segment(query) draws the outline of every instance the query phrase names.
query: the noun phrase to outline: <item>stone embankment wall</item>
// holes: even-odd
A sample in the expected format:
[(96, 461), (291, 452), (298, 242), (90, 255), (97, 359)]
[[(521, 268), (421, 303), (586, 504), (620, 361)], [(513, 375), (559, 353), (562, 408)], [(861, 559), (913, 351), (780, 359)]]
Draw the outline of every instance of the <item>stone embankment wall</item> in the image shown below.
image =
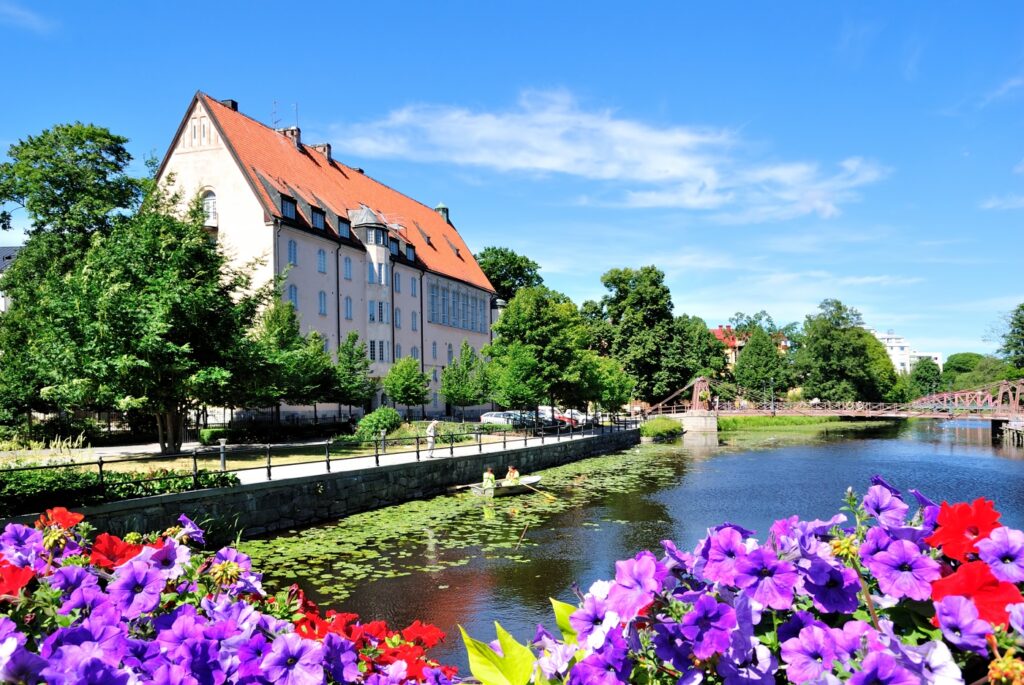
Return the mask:
[(131, 530), (146, 531), (161, 530), (176, 524), (179, 514), (184, 513), (195, 520), (208, 519), (234, 524), (247, 538), (279, 530), (300, 527), (410, 500), (443, 494), (450, 486), (479, 481), (486, 466), (492, 466), (499, 476), (513, 463), (524, 474), (590, 457), (622, 450), (640, 443), (639, 430), (627, 431), (494, 453), (440, 459), (296, 478), (232, 487), (158, 496), (83, 508), (89, 522), (102, 531), (121, 533)]

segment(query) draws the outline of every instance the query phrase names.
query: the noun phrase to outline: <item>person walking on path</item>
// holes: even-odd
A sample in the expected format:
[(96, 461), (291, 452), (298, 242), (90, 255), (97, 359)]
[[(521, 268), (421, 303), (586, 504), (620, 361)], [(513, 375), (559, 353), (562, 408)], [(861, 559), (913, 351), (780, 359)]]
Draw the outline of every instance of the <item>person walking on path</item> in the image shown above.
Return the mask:
[(426, 429), (427, 447), (428, 453), (427, 458), (433, 458), (435, 443), (437, 426), (439, 422), (437, 420), (433, 420)]

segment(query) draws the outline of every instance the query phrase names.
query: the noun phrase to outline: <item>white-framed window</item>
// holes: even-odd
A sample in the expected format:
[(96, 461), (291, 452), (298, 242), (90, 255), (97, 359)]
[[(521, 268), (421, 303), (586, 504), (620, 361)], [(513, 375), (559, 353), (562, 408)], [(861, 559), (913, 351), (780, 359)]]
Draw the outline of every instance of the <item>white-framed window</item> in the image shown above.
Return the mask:
[(376, 270), (374, 264), (371, 262), (367, 262), (367, 276), (369, 284), (374, 284), (376, 280)]
[(371, 299), (368, 303), (368, 321), (372, 323), (372, 322), (376, 322), (377, 310), (377, 302)]
[(353, 305), (352, 298), (346, 295), (344, 303), (344, 315), (346, 320), (351, 320), (353, 315), (352, 313)]
[(202, 202), (204, 214), (206, 221), (206, 225), (211, 226), (216, 226), (218, 217), (217, 212), (217, 201), (215, 193), (211, 190), (207, 190), (202, 197)]
[(326, 292), (321, 290), (318, 294), (319, 315), (323, 316), (327, 316), (327, 296)]
[[(432, 343), (432, 359), (436, 360), (437, 358), (437, 342), (435, 341), (433, 342)], [(436, 370), (435, 373), (436, 375)]]
[(351, 258), (346, 256), (343, 263), (343, 273), (344, 279), (348, 280), (352, 280), (352, 262)]
[(401, 273), (396, 271), (393, 276), (394, 289), (397, 294), (401, 292)]
[(418, 330), (418, 312), (414, 311), (411, 314), (411, 328), (414, 332)]
[(297, 213), (297, 209), (295, 200), (290, 198), (282, 197), (281, 203), (282, 215), (286, 218), (295, 220)]
[(395, 328), (401, 329), (401, 309), (396, 307), (394, 311), (394, 322)]
[(317, 269), (319, 273), (327, 273), (327, 258), (325, 250), (319, 248), (317, 255)]
[(311, 214), (312, 224), (313, 228), (321, 230), (325, 229), (325, 212), (319, 209), (313, 208)]
[(411, 295), (414, 297), (418, 296), (418, 280), (414, 277), (410, 279), (410, 285)]
[(447, 359), (449, 366), (453, 362), (454, 358), (454, 351), (453, 346), (450, 342), (447, 347)]
[(419, 360), (419, 349), (417, 346), (413, 346), (410, 351), (410, 353), (413, 359), (418, 360)]
[(295, 240), (289, 240), (287, 246), (287, 252), (288, 264), (293, 266), (297, 264), (297, 244)]
[(385, 263), (378, 264), (377, 282), (382, 285), (386, 286), (390, 284), (389, 265)]
[(293, 284), (288, 286), (288, 301), (292, 304), (293, 308), (298, 309), (298, 289), (296, 285)]
[(396, 344), (395, 347), (395, 351), (394, 358), (396, 361), (402, 358), (402, 349), (400, 344)]

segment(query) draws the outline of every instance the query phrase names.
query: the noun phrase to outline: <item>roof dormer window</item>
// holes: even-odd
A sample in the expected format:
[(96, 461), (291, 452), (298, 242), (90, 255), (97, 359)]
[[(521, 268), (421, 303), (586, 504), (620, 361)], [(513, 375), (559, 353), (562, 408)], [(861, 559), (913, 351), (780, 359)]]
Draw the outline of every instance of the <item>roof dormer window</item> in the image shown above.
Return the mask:
[(406, 257), (409, 261), (414, 262), (416, 258), (414, 245), (406, 245)]
[(295, 220), (297, 213), (297, 209), (296, 202), (293, 198), (282, 197), (281, 204), (282, 215), (288, 219)]
[(313, 208), (311, 215), (313, 228), (321, 230), (325, 230), (325, 212), (319, 209)]
[(395, 238), (389, 238), (389, 249), (392, 255), (399, 256), (399, 241)]

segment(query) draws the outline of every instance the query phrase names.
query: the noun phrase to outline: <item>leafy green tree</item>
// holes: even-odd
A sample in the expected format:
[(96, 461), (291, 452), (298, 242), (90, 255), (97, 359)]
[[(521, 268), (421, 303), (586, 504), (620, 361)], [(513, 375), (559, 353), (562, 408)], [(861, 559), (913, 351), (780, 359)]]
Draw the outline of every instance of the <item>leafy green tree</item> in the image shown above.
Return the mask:
[(473, 347), (464, 339), (458, 356), (442, 371), (440, 392), (448, 403), (460, 408), (464, 418), (464, 407), (482, 404), (487, 401), (488, 388), (486, 364)]
[(593, 300), (587, 300), (580, 306), (580, 313), (587, 328), (591, 348), (601, 355), (606, 356), (611, 354), (613, 342), (615, 338), (615, 327), (609, 320), (602, 304)]
[(599, 394), (596, 404), (602, 411), (616, 412), (621, 411), (622, 407), (630, 401), (636, 384), (635, 379), (628, 375), (618, 361), (612, 358), (599, 357), (596, 361), (599, 378)]
[(937, 364), (930, 357), (922, 357), (913, 366), (910, 375), (910, 382), (912, 393), (915, 398), (932, 394), (940, 390), (941, 377), (941, 373)]
[(498, 297), (509, 303), (520, 289), (540, 286), (544, 283), (539, 273), (539, 265), (527, 257), (518, 254), (509, 248), (499, 247), (486, 247), (475, 257), (479, 265), (494, 287)]
[(882, 395), (872, 374), (869, 335), (863, 328), (860, 312), (834, 299), (828, 299), (819, 304), (819, 313), (806, 316), (800, 347), (795, 361), (802, 379), (804, 397), (833, 401), (880, 400)]
[(897, 383), (897, 373), (884, 345), (877, 337), (861, 327), (859, 334), (861, 340), (866, 349), (868, 360), (868, 377), (866, 383), (859, 388), (859, 395), (861, 399), (872, 401), (881, 401), (892, 392)]
[(1014, 367), (1018, 369), (1024, 369), (1024, 302), (1008, 315), (1007, 328), (1002, 338), (1002, 342), (999, 352)]
[(958, 374), (955, 378), (952, 389), (959, 390), (979, 388), (991, 383), (1019, 378), (1020, 374), (1006, 361), (993, 356), (986, 355), (980, 359), (971, 371)]
[(500, 405), (511, 409), (524, 410), (534, 410), (547, 396), (548, 389), (538, 373), (541, 366), (530, 347), (520, 342), (511, 342), (503, 345), (500, 355), (494, 357), (490, 369), (490, 374), (494, 400)]
[(730, 326), (739, 334), (746, 335), (752, 334), (755, 329), (760, 329), (769, 334), (777, 333), (778, 329), (773, 319), (764, 309), (753, 315), (747, 315), (742, 312), (738, 312), (729, 319)]
[(363, 407), (367, 405), (377, 390), (377, 383), (371, 376), (370, 371), (371, 367), (366, 344), (360, 341), (358, 333), (352, 330), (339, 347), (337, 364), (335, 368), (336, 374), (337, 400), (341, 403), (353, 407)]
[(941, 381), (943, 389), (949, 389), (955, 387), (958, 375), (972, 372), (985, 355), (979, 353), (967, 352), (950, 354), (942, 368)]
[(884, 398), (884, 401), (894, 403), (904, 403), (909, 402), (916, 398), (912, 386), (910, 374), (906, 373), (898, 373), (896, 382)]
[(782, 358), (775, 343), (765, 329), (759, 326), (754, 326), (738, 358), (733, 371), (737, 384), (751, 392), (759, 394), (771, 390), (777, 396), (783, 393), (787, 387), (786, 374)]
[(419, 361), (411, 357), (405, 357), (395, 362), (383, 380), (383, 388), (388, 397), (397, 404), (406, 406), (408, 415), (409, 407), (426, 404), (429, 393), (429, 379), (426, 374), (421, 371)]

